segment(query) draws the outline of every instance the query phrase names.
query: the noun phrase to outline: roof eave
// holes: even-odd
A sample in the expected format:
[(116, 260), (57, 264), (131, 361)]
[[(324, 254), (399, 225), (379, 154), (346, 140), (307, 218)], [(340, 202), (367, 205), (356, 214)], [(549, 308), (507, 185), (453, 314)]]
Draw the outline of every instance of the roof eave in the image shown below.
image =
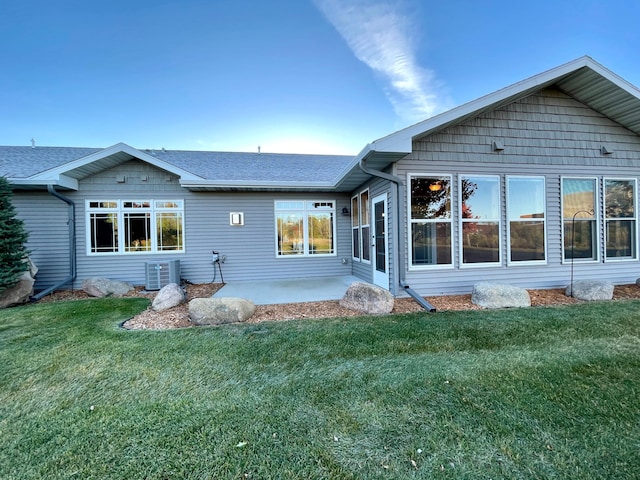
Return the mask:
[(640, 90), (586, 55), (577, 59), (506, 87), (413, 125), (376, 140), (367, 146), (372, 150), (383, 152), (394, 152), (411, 153), (413, 140), (430, 134), (478, 115), (485, 111), (498, 108), (503, 105), (510, 103), (556, 83), (586, 67), (590, 69), (619, 88), (640, 101)]
[(335, 184), (327, 182), (311, 182), (307, 183), (266, 181), (261, 182), (243, 181), (214, 181), (201, 179), (193, 180), (187, 180), (181, 179), (180, 182), (181, 187), (191, 190), (198, 191), (290, 191), (313, 192), (328, 192), (335, 191)]
[(52, 178), (44, 179), (32, 177), (28, 178), (7, 178), (10, 184), (17, 187), (31, 188), (39, 188), (37, 187), (45, 188), (50, 185), (59, 187), (70, 190), (78, 190), (78, 182), (76, 179), (68, 177), (64, 175), (60, 175), (56, 178)]
[(33, 176), (34, 179), (46, 181), (47, 179), (54, 178), (67, 174), (73, 170), (101, 160), (118, 153), (125, 153), (186, 180), (194, 180), (201, 179), (201, 177), (162, 160), (153, 155), (147, 153), (134, 148), (124, 143), (119, 143), (84, 157), (72, 161), (62, 165), (45, 171)]

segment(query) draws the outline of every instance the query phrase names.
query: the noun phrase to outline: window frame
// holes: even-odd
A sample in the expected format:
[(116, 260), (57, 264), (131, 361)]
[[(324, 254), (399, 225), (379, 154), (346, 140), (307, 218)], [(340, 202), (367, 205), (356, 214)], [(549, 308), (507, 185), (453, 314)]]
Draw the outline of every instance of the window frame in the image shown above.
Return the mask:
[[(105, 197), (105, 198), (85, 200), (85, 225), (86, 255), (91, 256), (138, 255), (161, 254), (179, 254), (186, 253), (185, 230), (184, 199), (154, 199), (150, 198), (142, 199), (121, 198), (117, 199)], [(114, 233), (115, 243), (113, 251), (94, 251), (92, 233), (93, 214), (115, 214), (117, 228)], [(127, 245), (126, 238), (127, 230), (127, 221), (132, 220), (128, 216), (133, 213), (140, 213), (149, 214), (149, 227), (148, 234), (151, 247), (140, 251), (132, 250)], [(173, 249), (160, 249), (158, 243), (158, 223), (157, 218), (159, 213), (176, 213), (180, 219), (181, 228), (179, 234), (179, 248)], [(108, 203), (114, 205), (102, 207), (92, 207), (91, 203)], [(161, 203), (175, 203), (177, 207), (157, 206)], [(133, 207), (126, 204), (148, 204), (148, 206)]]
[[(601, 183), (599, 177), (595, 176), (577, 176), (565, 175), (560, 177), (560, 200), (561, 246), (562, 257), (561, 264), (569, 264), (578, 262), (583, 264), (590, 263), (594, 264), (601, 262), (601, 206), (600, 208)], [(589, 221), (593, 221), (595, 226), (595, 231), (593, 234), (595, 241), (593, 248), (595, 253), (595, 258), (581, 259), (583, 258), (568, 258), (565, 254), (565, 221), (572, 221), (572, 218), (565, 218), (564, 214), (565, 210), (565, 199), (564, 186), (565, 180), (589, 180), (593, 181), (595, 186), (594, 197), (594, 209), (593, 218)], [(583, 218), (582, 220), (588, 220)]]
[[(546, 178), (544, 175), (505, 175), (505, 196), (504, 203), (506, 211), (506, 225), (507, 265), (510, 266), (543, 265), (548, 263), (548, 248), (547, 209)], [(538, 218), (512, 220), (510, 214), (512, 209), (510, 201), (510, 179), (527, 180), (525, 179), (542, 180), (543, 192), (542, 203), (543, 201), (543, 215), (542, 219)], [(511, 221), (522, 223), (538, 223), (542, 221), (543, 227), (544, 255), (544, 259), (540, 260), (512, 260)]]
[(355, 261), (360, 262), (362, 253), (361, 242), (360, 219), (360, 204), (359, 195), (355, 195), (351, 197), (351, 209), (350, 213), (351, 227), (351, 252), (352, 260)]
[[(605, 262), (613, 262), (638, 261), (638, 201), (637, 178), (633, 177), (603, 177), (601, 185), (602, 193), (602, 215), (603, 251), (603, 258)], [(607, 204), (606, 187), (607, 181), (630, 181), (633, 185), (633, 203), (634, 217), (607, 217)], [(634, 223), (633, 234), (633, 243), (632, 247), (634, 254), (633, 256), (619, 257), (611, 257), (607, 255), (607, 249), (609, 230), (607, 227), (609, 221), (631, 221)]]
[[(357, 194), (351, 197), (351, 226), (352, 230), (351, 245), (351, 253), (353, 261), (360, 262), (367, 264), (371, 264), (371, 247), (365, 243), (365, 229), (368, 231), (366, 241), (370, 241), (371, 233), (370, 193), (368, 188), (361, 191)], [(356, 245), (358, 249), (357, 256), (355, 254), (355, 249)], [(368, 253), (368, 258), (365, 258), (365, 249)], [(366, 196), (366, 201), (362, 199)]]
[[(458, 226), (459, 230), (458, 234), (459, 250), (459, 269), (476, 268), (493, 268), (503, 266), (504, 258), (503, 237), (504, 233), (503, 220), (504, 203), (503, 192), (503, 182), (502, 175), (498, 174), (459, 174), (457, 185), (458, 190), (457, 194), (458, 206)], [(489, 178), (497, 180), (498, 194), (498, 215), (496, 219), (467, 219), (463, 218), (462, 211), (464, 204), (462, 197), (463, 190), (462, 185), (465, 178)], [(464, 262), (464, 227), (465, 223), (496, 223), (498, 235), (498, 260), (490, 262)]]
[[(335, 199), (328, 200), (324, 199), (275, 199), (273, 205), (274, 210), (275, 242), (275, 258), (279, 259), (288, 258), (304, 258), (333, 257), (337, 257), (337, 228), (336, 207), (337, 203)], [(319, 212), (329, 212), (331, 215), (331, 246), (332, 252), (328, 253), (311, 253), (309, 242), (309, 219), (315, 211), (308, 208), (309, 204), (332, 204), (330, 208), (316, 211)], [(302, 253), (284, 254), (280, 253), (279, 228), (279, 214), (284, 214), (286, 213), (301, 214), (303, 235), (302, 240), (303, 246)], [(279, 203), (292, 204), (301, 203), (303, 208), (278, 208)]]
[[(454, 175), (449, 173), (437, 173), (409, 172), (407, 175), (407, 194), (406, 192), (408, 228), (407, 234), (408, 238), (408, 267), (409, 271), (414, 271), (438, 269), (453, 269), (455, 262), (454, 250), (455, 226), (453, 210), (454, 210)], [(450, 226), (450, 244), (449, 248), (451, 261), (449, 263), (413, 264), (413, 224), (436, 224), (440, 223), (448, 223)], [(413, 200), (411, 187), (413, 179), (424, 179), (449, 180), (449, 218), (419, 219), (414, 219), (412, 213)]]

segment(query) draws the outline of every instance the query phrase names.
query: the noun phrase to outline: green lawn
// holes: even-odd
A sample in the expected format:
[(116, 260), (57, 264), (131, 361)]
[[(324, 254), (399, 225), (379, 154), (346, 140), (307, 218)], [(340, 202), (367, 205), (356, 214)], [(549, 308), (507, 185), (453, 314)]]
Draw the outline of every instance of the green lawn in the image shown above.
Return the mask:
[(145, 299), (97, 299), (33, 305), (0, 311), (0, 478), (5, 479), (376, 479), (400, 478), (449, 479), (640, 479), (640, 301), (617, 301), (556, 308), (461, 312), (240, 325), (155, 332), (121, 330), (118, 324), (148, 306)]

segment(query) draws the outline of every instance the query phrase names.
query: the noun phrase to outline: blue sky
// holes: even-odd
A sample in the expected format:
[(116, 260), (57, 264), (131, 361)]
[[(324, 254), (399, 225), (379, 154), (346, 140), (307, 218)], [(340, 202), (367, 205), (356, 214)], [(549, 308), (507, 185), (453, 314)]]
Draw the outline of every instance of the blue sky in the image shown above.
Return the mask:
[(423, 119), (586, 54), (635, 85), (640, 86), (640, 3), (629, 0), (520, 2), (483, 0), (438, 2), (421, 0), (56, 0), (10, 0), (4, 4), (0, 24), (0, 145), (36, 145), (106, 147), (121, 141), (137, 148), (246, 151), (317, 153), (357, 154), (367, 143)]

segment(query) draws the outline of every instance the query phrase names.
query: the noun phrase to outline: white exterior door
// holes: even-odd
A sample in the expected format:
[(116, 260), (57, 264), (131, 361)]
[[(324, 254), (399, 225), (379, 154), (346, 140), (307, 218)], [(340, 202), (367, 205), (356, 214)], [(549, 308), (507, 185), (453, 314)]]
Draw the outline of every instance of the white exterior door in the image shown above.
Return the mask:
[(372, 219), (371, 223), (372, 227), (372, 256), (373, 278), (373, 283), (386, 289), (389, 289), (388, 246), (388, 242), (386, 233), (387, 227), (387, 220), (386, 216), (387, 208), (387, 196), (384, 194), (373, 198), (371, 211)]

